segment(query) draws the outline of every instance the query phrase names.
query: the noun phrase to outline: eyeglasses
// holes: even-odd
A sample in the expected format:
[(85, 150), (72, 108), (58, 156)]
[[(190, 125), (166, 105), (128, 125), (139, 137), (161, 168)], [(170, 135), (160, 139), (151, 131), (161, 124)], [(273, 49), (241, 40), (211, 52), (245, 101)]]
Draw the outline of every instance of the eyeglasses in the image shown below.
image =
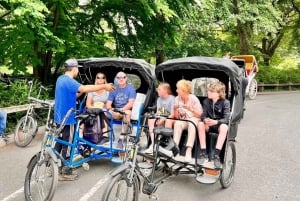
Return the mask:
[(95, 78), (100, 79), (106, 79), (106, 77), (98, 77), (98, 76)]
[(121, 77), (123, 76), (118, 76), (120, 77), (115, 77), (120, 80), (121, 79), (126, 79), (126, 76)]

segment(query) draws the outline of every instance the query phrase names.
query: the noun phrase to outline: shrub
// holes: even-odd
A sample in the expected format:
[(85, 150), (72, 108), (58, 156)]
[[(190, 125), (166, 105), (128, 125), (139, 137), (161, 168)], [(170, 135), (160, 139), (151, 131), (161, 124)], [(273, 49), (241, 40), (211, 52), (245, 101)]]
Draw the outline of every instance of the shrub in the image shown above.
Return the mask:
[(266, 83), (270, 84), (275, 83), (290, 83), (288, 82), (296, 83), (300, 83), (300, 69), (291, 68), (287, 69), (280, 69), (269, 67), (261, 66), (259, 69), (259, 71), (256, 76), (258, 83)]
[[(0, 83), (0, 88), (1, 92), (0, 97), (0, 108), (19, 105), (26, 104), (28, 103), (28, 95), (30, 88), (28, 84), (28, 80), (16, 80), (9, 86), (4, 83)], [(7, 121), (7, 128), (6, 132), (8, 133), (13, 132), (17, 122), (20, 118), (26, 114), (26, 111), (20, 111), (22, 112), (12, 113), (8, 114)], [(39, 91), (40, 83), (34, 79), (32, 89), (31, 96), (36, 97)], [(52, 90), (42, 91), (40, 98), (43, 99), (53, 99), (50, 94), (51, 94)], [(39, 110), (39, 115), (43, 116), (42, 117), (46, 116), (45, 110), (41, 110), (41, 113)]]

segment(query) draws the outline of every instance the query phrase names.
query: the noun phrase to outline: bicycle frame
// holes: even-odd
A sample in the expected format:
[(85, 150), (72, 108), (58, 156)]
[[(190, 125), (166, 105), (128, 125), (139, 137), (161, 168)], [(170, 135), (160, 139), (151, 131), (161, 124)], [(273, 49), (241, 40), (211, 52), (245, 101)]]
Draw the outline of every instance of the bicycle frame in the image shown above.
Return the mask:
[(38, 117), (39, 119), (39, 116), (35, 113), (34, 109), (35, 109), (36, 102), (39, 102), (36, 100), (39, 100), (42, 90), (48, 90), (42, 85), (40, 85), (38, 93), (36, 97), (37, 98), (31, 97), (31, 95), (33, 86), (33, 82), (31, 81), (27, 82), (29, 83), (30, 87), (28, 94), (28, 100), (29, 104), (25, 117), (25, 125), (26, 125), (28, 117), (28, 116), (32, 116), (36, 121)]
[[(154, 142), (155, 146), (155, 150), (152, 155), (144, 153), (139, 150), (139, 137), (135, 140), (129, 156), (126, 162), (122, 165), (111, 172), (110, 174), (113, 178), (119, 174), (125, 174), (126, 176), (122, 178), (126, 181), (128, 186), (134, 186), (133, 182), (138, 182), (138, 185), (144, 189), (142, 189), (143, 193), (149, 195), (150, 198), (155, 198), (154, 194), (160, 184), (162, 184), (165, 180), (171, 176), (181, 174), (194, 174), (196, 177), (204, 175), (206, 171), (217, 171), (215, 182), (222, 177), (222, 169), (214, 170), (216, 169), (205, 166), (197, 165), (197, 157), (195, 157), (195, 162), (191, 163), (179, 161), (178, 162), (175, 158), (160, 151), (160, 144), (162, 136), (168, 137), (172, 137), (168, 134), (164, 134), (164, 130), (158, 131), (156, 129), (155, 134)], [(140, 161), (138, 161), (138, 155), (144, 157), (145, 161), (141, 163), (148, 163), (149, 167), (143, 166), (145, 167), (140, 166)], [(196, 127), (195, 123), (189, 120), (182, 119), (179, 121), (185, 121), (191, 123)], [(224, 144), (227, 149), (229, 137), (227, 137), (226, 145)], [(167, 119), (178, 120), (180, 119), (164, 118)], [(161, 171), (162, 175), (156, 174)], [(196, 155), (198, 150), (196, 141), (196, 149), (197, 147)], [(172, 130), (169, 130), (165, 132), (172, 132)], [(141, 185), (141, 181), (143, 181), (143, 185)], [(108, 189), (107, 192), (111, 192)], [(156, 121), (158, 120), (156, 117)]]
[[(54, 136), (50, 132), (48, 135), (48, 139), (45, 141), (48, 141), (46, 146), (51, 147), (52, 152), (56, 155), (56, 157), (60, 159), (63, 164), (69, 167), (74, 168), (81, 166), (84, 163), (86, 163), (91, 160), (95, 160), (103, 158), (107, 158), (112, 161), (114, 154), (121, 152), (127, 152), (127, 148), (123, 149), (119, 148), (115, 148), (113, 145), (114, 141), (114, 133), (112, 129), (110, 129), (109, 134), (110, 141), (108, 146), (95, 144), (87, 140), (80, 136), (80, 125), (83, 121), (83, 120), (89, 116), (87, 114), (77, 115), (77, 121), (73, 138), (72, 142), (67, 142), (57, 137), (63, 128), (62, 124), (59, 132), (56, 131), (56, 135)], [(67, 159), (63, 158), (54, 147), (55, 142), (70, 147), (70, 157)], [(86, 157), (80, 157), (80, 159), (74, 159), (79, 153), (80, 155), (79, 149), (84, 145), (94, 150)], [(109, 117), (110, 126), (112, 126), (114, 121), (110, 112), (103, 110), (102, 112), (107, 114)]]

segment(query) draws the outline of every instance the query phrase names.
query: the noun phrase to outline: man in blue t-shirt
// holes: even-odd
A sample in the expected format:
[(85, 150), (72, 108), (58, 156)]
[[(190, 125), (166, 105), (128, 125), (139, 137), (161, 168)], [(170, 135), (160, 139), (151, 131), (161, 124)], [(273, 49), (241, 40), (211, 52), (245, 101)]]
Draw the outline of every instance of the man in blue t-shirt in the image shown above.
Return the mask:
[[(104, 89), (110, 91), (114, 89), (114, 86), (110, 84), (94, 85), (83, 85), (78, 82), (74, 79), (78, 76), (79, 68), (80, 67), (76, 59), (69, 59), (64, 63), (65, 68), (65, 72), (63, 75), (59, 76), (56, 82), (55, 93), (54, 119), (55, 123), (61, 124), (63, 119), (67, 113), (71, 108), (76, 109), (76, 99), (83, 93), (96, 91)], [(71, 113), (66, 122), (60, 138), (61, 139), (68, 142), (72, 142), (74, 132), (74, 128), (76, 123), (75, 117), (75, 113)], [(63, 145), (59, 143), (55, 143), (55, 148), (65, 159), (69, 157), (70, 153), (67, 145)], [(70, 169), (62, 173), (62, 180), (72, 180), (76, 179), (78, 175), (73, 175)]]
[(130, 84), (127, 84), (127, 76), (124, 72), (120, 71), (121, 72), (118, 72), (116, 76), (116, 80), (118, 85), (114, 91), (110, 92), (108, 99), (106, 103), (106, 108), (111, 112), (114, 119), (120, 119), (123, 117), (117, 112), (113, 112), (111, 108), (115, 108), (120, 109), (126, 113), (126, 118), (129, 122), (131, 117), (131, 112), (136, 96), (136, 91), (134, 87)]

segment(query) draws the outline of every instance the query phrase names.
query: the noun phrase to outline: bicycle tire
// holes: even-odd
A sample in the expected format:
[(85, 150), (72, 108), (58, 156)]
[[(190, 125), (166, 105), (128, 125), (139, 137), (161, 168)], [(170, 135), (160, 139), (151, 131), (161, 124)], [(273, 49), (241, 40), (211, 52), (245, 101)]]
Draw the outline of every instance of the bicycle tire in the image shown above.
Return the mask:
[(257, 92), (257, 81), (255, 79), (251, 79), (253, 80), (250, 82), (249, 90), (249, 94), (248, 95), (250, 100), (252, 100), (256, 98)]
[(39, 155), (32, 160), (31, 160), (28, 166), (25, 179), (24, 188), (25, 200), (28, 201), (47, 201), (52, 200), (55, 191), (57, 186), (58, 180), (58, 166), (50, 156), (47, 160), (39, 161), (39, 156), (41, 155)]
[(220, 181), (222, 188), (228, 188), (231, 184), (233, 180), (236, 166), (236, 148), (234, 142), (230, 141), (228, 141), (228, 143), (226, 157), (224, 160), (222, 173), (221, 174)]
[(127, 176), (128, 175), (123, 172), (118, 174), (113, 177), (110, 177), (108, 180), (101, 200), (104, 201), (118, 200), (127, 201), (138, 201), (139, 197), (139, 183), (136, 176), (134, 176), (132, 184), (129, 184)]
[(15, 144), (19, 147), (25, 147), (31, 143), (37, 132), (38, 128), (38, 124), (36, 119), (32, 116), (24, 116), (18, 122), (15, 130), (14, 137)]

